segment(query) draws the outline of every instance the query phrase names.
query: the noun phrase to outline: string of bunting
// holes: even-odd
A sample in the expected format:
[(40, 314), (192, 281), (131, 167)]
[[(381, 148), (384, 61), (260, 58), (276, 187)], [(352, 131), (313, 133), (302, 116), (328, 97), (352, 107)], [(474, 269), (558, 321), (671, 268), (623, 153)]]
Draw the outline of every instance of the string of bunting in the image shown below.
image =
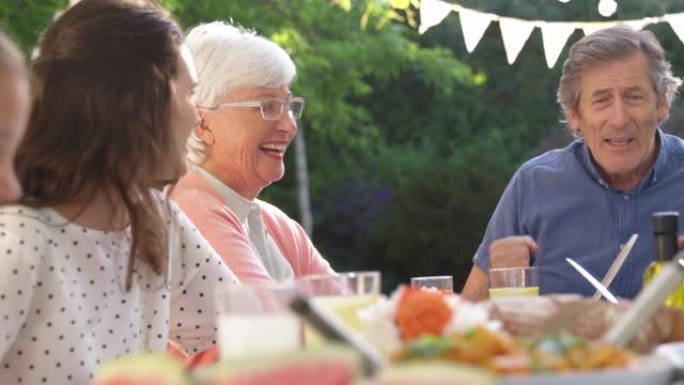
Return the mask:
[(478, 44), (491, 22), (495, 21), (499, 23), (503, 43), (508, 63), (513, 64), (535, 27), (541, 30), (546, 61), (548, 68), (553, 68), (568, 39), (575, 30), (579, 29), (586, 35), (598, 30), (620, 24), (627, 24), (639, 30), (648, 25), (664, 22), (668, 22), (680, 40), (684, 43), (684, 13), (668, 14), (656, 17), (646, 17), (641, 19), (601, 21), (570, 21), (554, 22), (539, 20), (529, 20), (500, 16), (495, 14), (478, 11), (440, 0), (421, 0), (420, 7), (421, 22), (419, 28), (421, 34), (440, 23), (451, 12), (458, 12), (467, 51), (471, 54)]

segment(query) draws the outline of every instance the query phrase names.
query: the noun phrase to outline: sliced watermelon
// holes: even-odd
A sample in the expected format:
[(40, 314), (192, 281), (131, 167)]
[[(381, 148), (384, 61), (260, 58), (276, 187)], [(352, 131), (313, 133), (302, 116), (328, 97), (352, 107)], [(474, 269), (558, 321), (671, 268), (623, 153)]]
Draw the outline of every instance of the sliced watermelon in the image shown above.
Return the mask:
[(182, 363), (176, 359), (164, 355), (149, 353), (141, 353), (103, 362), (100, 366), (95, 374), (92, 385), (187, 385), (191, 384), (190, 379)]
[(494, 385), (498, 384), (497, 378), (487, 371), (483, 369), (451, 363), (443, 362), (435, 362), (413, 361), (386, 368), (382, 371), (378, 377), (377, 385), (490, 385)]
[(196, 371), (196, 375), (202, 384), (211, 385), (335, 385), (348, 385), (353, 384), (360, 372), (361, 361), (358, 355), (352, 350), (346, 347), (330, 345), (316, 349), (255, 359), (233, 360), (229, 362), (221, 362), (208, 369)]

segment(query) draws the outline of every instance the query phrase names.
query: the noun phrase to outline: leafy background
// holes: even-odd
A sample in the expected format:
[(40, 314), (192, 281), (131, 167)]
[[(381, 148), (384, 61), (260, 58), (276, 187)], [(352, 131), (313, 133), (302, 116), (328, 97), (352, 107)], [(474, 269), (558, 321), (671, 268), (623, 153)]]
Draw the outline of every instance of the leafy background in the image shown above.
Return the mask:
[[(415, 275), (453, 274), (457, 291), (461, 287), (472, 265), (471, 261), (487, 222), (510, 175), (525, 160), (548, 149), (562, 146), (572, 139), (559, 121), (560, 113), (554, 98), (561, 66), (570, 44), (582, 36), (578, 31), (572, 36), (554, 69), (546, 68), (540, 31), (536, 28), (514, 65), (507, 65), (497, 22), (491, 24), (473, 54), (466, 53), (457, 13), (452, 13), (443, 23), (420, 36), (415, 30), (419, 17), (416, 0), (161, 0), (186, 30), (203, 21), (226, 20), (255, 30), (289, 50), (298, 67), (298, 79), (293, 92), (306, 97), (307, 107), (299, 129), (305, 132), (314, 223), (313, 241), (337, 270), (381, 269), (385, 291)], [(607, 20), (596, 13), (597, 0), (575, 0), (568, 3), (530, 0), (459, 0), (465, 7), (512, 17), (549, 20)], [(16, 39), (28, 55), (57, 10), (64, 8), (67, 0), (1, 0), (0, 5), (0, 26)], [(684, 0), (620, 0), (618, 11), (611, 19), (632, 19), (684, 11)], [(291, 152), (286, 159), (288, 172), (283, 180), (265, 189), (262, 198), (275, 203), (293, 217), (298, 217), (294, 160)], [(666, 23), (647, 27), (659, 37), (678, 76), (684, 70), (684, 45)], [(684, 118), (682, 102), (676, 102), (664, 129), (681, 135)]]

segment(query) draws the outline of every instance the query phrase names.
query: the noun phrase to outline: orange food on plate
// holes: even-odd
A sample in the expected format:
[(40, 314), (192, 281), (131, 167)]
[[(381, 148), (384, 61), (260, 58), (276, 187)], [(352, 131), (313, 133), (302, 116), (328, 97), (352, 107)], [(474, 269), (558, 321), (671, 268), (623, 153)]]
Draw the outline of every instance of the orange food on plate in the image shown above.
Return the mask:
[(600, 369), (628, 367), (636, 355), (629, 350), (593, 343), (568, 335), (553, 335), (535, 339), (526, 339), (514, 338), (504, 332), (493, 331), (480, 327), (467, 332), (444, 336), (425, 336), (404, 345), (394, 358), (397, 362), (416, 361), (448, 361), (481, 367), (500, 375), (523, 375), (544, 372), (586, 371)]
[(424, 334), (439, 335), (450, 319), (452, 315), (452, 311), (449, 307), (442, 293), (435, 291), (412, 289), (407, 288), (404, 292), (397, 309), (395, 319), (400, 330), (401, 334), (404, 339), (409, 341), (417, 338)]

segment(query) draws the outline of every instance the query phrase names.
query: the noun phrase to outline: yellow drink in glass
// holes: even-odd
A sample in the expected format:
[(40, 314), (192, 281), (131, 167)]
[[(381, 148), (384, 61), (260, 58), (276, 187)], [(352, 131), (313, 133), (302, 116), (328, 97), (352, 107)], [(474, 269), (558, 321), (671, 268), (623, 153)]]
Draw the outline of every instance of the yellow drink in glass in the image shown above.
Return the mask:
[[(366, 332), (367, 326), (364, 321), (359, 318), (358, 313), (360, 310), (372, 304), (379, 298), (379, 294), (368, 294), (364, 295), (341, 295), (319, 296), (312, 299), (313, 303), (329, 310), (345, 324), (357, 333), (362, 334)], [(308, 326), (305, 326), (305, 344), (307, 348), (319, 346), (324, 343), (324, 338), (320, 336), (317, 332)]]
[(490, 298), (499, 298), (517, 296), (539, 296), (539, 287), (501, 287), (499, 288), (489, 288), (489, 294)]
[(532, 266), (520, 266), (516, 267), (496, 268), (490, 268), (488, 273), (489, 287), (489, 294), (490, 298), (497, 298), (517, 296), (538, 296), (540, 291), (539, 288), (539, 268)]

